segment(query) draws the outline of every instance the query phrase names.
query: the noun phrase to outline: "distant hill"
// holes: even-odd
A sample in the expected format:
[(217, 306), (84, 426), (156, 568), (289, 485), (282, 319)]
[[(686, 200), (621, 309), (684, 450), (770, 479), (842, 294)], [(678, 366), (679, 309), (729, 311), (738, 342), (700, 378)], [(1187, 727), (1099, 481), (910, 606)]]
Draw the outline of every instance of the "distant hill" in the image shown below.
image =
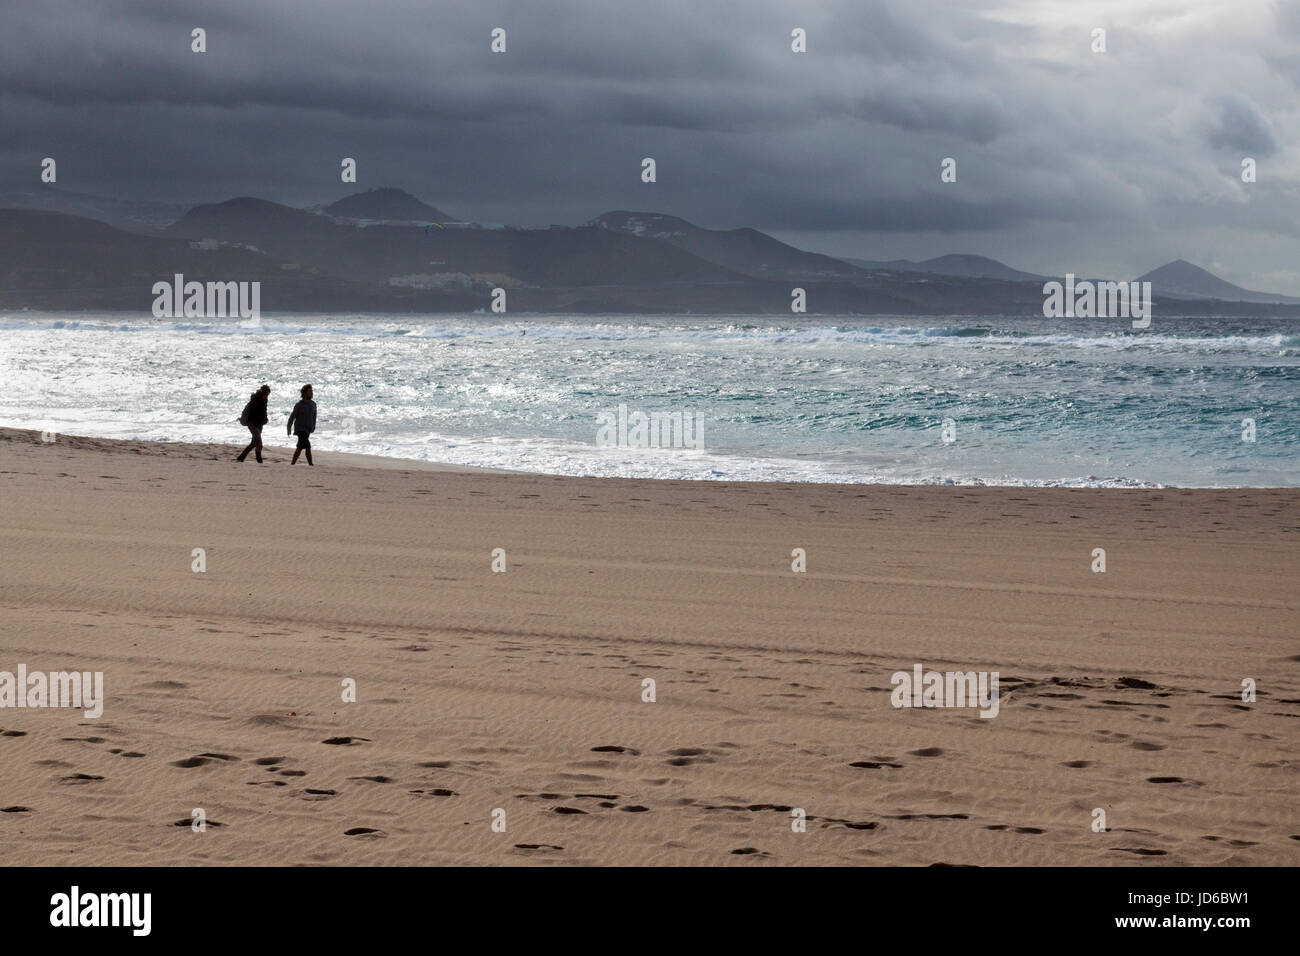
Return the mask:
[(1008, 281), (1043, 282), (1048, 278), (1014, 269), (996, 260), (984, 256), (967, 254), (950, 254), (919, 262), (907, 259), (880, 261), (847, 258), (842, 260), (859, 268), (870, 270), (888, 270), (908, 272), (918, 272), (958, 277), (1000, 279)]
[(213, 238), (262, 245), (261, 240), (293, 237), (302, 238), (331, 236), (340, 228), (328, 218), (288, 206), (252, 197), (240, 197), (223, 202), (196, 206), (168, 229), (169, 233), (190, 238)]
[(640, 237), (662, 240), (707, 261), (750, 277), (766, 279), (852, 279), (859, 276), (860, 270), (838, 259), (797, 249), (755, 229), (712, 230), (699, 227), (683, 219), (665, 214), (642, 212), (614, 211), (605, 213), (590, 221), (589, 225)]
[(326, 214), (340, 218), (419, 222), (425, 223), (459, 221), (448, 214), (423, 202), (404, 190), (390, 187), (380, 187), (357, 193), (334, 202), (323, 209)]
[(185, 213), (187, 206), (180, 204), (149, 201), (122, 200), (67, 190), (51, 183), (37, 186), (19, 186), (0, 189), (0, 207), (35, 210), (67, 214), (96, 220), (129, 230), (151, 231), (175, 222)]
[(1139, 281), (1151, 281), (1153, 294), (1183, 298), (1266, 303), (1300, 303), (1300, 298), (1248, 290), (1230, 283), (1187, 261), (1180, 259), (1164, 265), (1139, 277)]

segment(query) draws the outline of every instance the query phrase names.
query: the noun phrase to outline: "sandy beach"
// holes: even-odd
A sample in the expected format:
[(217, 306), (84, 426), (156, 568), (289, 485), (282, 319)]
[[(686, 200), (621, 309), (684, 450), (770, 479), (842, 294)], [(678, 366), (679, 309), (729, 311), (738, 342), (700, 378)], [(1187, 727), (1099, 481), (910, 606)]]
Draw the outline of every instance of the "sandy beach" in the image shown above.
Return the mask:
[[(0, 708), (0, 844), (7, 864), (1029, 864), (1300, 864), (1297, 739), (1300, 714), (1300, 490), (1059, 489), (766, 484), (574, 478), (450, 470), (317, 451), (317, 468), (288, 467), (288, 451), (270, 448), (266, 465), (232, 463), (237, 447), (133, 443), (1, 429), (0, 442), (0, 671), (103, 671), (105, 700), (98, 720), (68, 708)], [(999, 672), (1002, 699), (993, 720), (968, 709), (891, 707), (891, 674), (923, 668)], [(795, 548), (806, 552), (806, 573), (791, 571)], [(1093, 572), (1095, 548), (1106, 549), (1106, 572)], [(1241, 700), (1246, 678), (1258, 684), (1255, 702)], [(195, 808), (206, 814), (206, 832), (191, 828)]]

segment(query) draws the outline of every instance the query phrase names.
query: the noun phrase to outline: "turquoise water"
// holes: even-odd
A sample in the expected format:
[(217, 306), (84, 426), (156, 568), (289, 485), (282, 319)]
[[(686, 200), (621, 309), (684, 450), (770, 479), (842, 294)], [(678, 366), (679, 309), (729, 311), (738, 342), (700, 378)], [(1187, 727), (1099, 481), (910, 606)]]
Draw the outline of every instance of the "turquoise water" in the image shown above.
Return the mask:
[[(1132, 330), (1125, 320), (970, 318), (787, 318), (499, 316), (264, 316), (259, 327), (233, 320), (163, 320), (123, 314), (0, 313), (0, 424), (103, 437), (240, 442), (246, 434), (235, 421), (249, 393), (264, 380), (272, 385), (273, 436), (304, 382), (313, 382), (321, 418), (313, 443), (322, 457), (337, 450), (560, 474), (798, 481), (1225, 487), (1300, 485), (1300, 329), (1293, 320), (1154, 318), (1148, 330)], [(624, 404), (631, 411), (694, 414), (704, 427), (702, 448), (597, 448), (597, 417)], [(1255, 420), (1255, 442), (1241, 440), (1246, 417)]]

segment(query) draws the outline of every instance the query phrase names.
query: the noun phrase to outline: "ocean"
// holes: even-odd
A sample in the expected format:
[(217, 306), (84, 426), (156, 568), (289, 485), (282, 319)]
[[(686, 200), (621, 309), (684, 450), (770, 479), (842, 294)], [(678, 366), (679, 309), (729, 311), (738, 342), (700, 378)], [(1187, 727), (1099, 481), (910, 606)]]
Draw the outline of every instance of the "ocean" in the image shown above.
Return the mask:
[[(248, 433), (236, 422), (249, 393), (264, 381), (273, 386), (268, 441), (284, 444), (283, 424), (302, 384), (312, 382), (320, 413), (313, 444), (321, 465), (334, 450), (551, 474), (768, 481), (1148, 487), (1255, 487), (1300, 485), (1300, 330), (1294, 320), (1154, 317), (1149, 329), (1135, 330), (1120, 319), (615, 316), (394, 315), (264, 315), (257, 325), (235, 319), (156, 320), (149, 314), (0, 312), (0, 425), (109, 438), (244, 444)], [(637, 447), (635, 427), (624, 442), (600, 441), (600, 422), (620, 413), (657, 413), (699, 423), (701, 447)]]

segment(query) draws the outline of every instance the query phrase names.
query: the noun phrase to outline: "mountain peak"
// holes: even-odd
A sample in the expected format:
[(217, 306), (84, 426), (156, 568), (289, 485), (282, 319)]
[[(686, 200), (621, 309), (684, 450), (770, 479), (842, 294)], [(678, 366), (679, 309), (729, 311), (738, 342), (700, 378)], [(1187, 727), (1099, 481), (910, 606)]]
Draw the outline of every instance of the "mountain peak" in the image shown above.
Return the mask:
[(585, 224), (618, 231), (626, 232), (642, 237), (671, 239), (683, 237), (700, 228), (678, 217), (660, 213), (617, 210), (603, 213)]
[(1187, 260), (1179, 258), (1152, 270), (1143, 277), (1183, 275), (1194, 276), (1207, 276), (1217, 279), (1213, 274), (1201, 267)]
[(241, 196), (220, 202), (195, 206), (169, 228), (166, 232), (196, 237), (237, 238), (242, 231), (254, 228), (263, 229), (270, 227), (300, 230), (311, 226), (318, 222), (328, 225), (327, 221), (299, 209), (256, 197)]
[(1272, 303), (1293, 303), (1300, 300), (1285, 296), (1248, 290), (1220, 278), (1202, 267), (1183, 259), (1176, 259), (1139, 277), (1138, 281), (1151, 281), (1153, 294), (1158, 297), (1162, 295), (1178, 298), (1205, 298), (1229, 301)]
[(453, 221), (453, 217), (425, 203), (406, 191), (395, 187), (377, 187), (345, 197), (325, 207), (323, 211), (327, 214), (339, 218), (423, 222)]

